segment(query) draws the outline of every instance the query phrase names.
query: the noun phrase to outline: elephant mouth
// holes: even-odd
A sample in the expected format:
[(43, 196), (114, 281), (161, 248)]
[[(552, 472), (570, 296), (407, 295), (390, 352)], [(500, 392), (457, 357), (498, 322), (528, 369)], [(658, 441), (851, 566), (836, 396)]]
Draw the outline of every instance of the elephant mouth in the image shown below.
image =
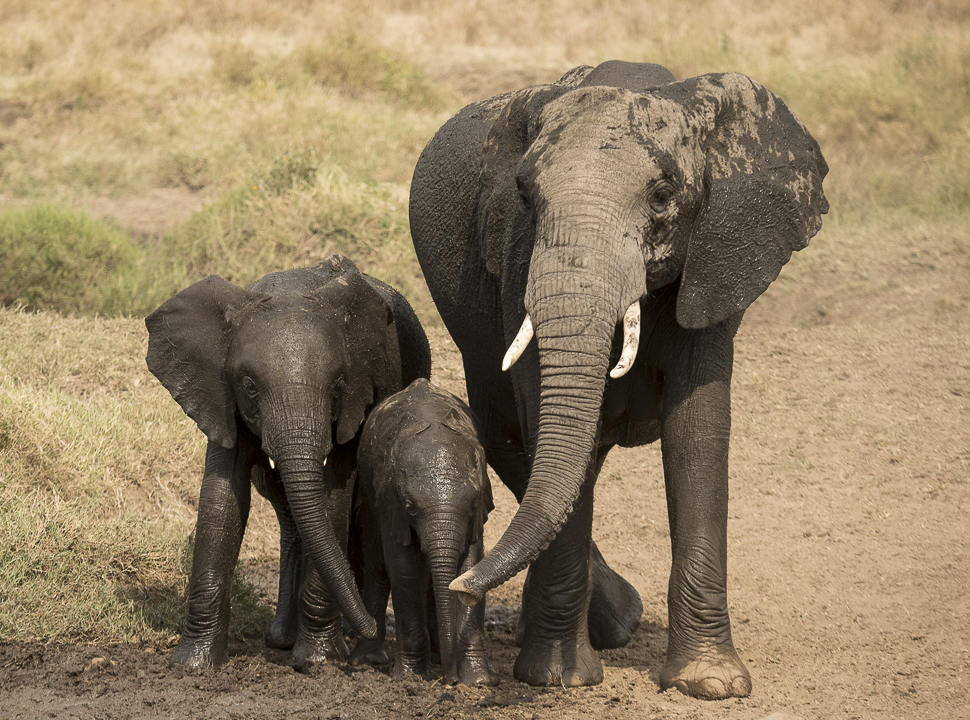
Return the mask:
[[(278, 467), (273, 457), (269, 455), (267, 455), (268, 464), (273, 471)], [(328, 465), (329, 457), (323, 459), (322, 465), (324, 468)]]
[[(610, 377), (616, 379), (624, 376), (632, 366), (637, 354), (639, 346), (641, 313), (639, 299), (630, 304), (624, 315), (623, 320), (624, 337), (621, 356), (615, 366), (610, 372)], [(534, 328), (531, 316), (527, 313), (516, 336), (504, 356), (502, 367), (503, 371), (508, 371), (518, 360), (534, 336)]]

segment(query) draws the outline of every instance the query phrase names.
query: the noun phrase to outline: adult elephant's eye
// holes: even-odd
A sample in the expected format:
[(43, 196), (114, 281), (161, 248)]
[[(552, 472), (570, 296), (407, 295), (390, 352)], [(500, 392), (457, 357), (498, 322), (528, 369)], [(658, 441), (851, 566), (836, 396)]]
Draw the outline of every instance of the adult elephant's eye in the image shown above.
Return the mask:
[(648, 197), (648, 202), (651, 208), (654, 212), (661, 213), (667, 210), (675, 195), (675, 189), (670, 185), (666, 183), (661, 183), (649, 190)]
[(258, 388), (254, 380), (248, 376), (244, 376), (242, 382), (243, 389), (247, 396), (254, 399), (259, 395)]

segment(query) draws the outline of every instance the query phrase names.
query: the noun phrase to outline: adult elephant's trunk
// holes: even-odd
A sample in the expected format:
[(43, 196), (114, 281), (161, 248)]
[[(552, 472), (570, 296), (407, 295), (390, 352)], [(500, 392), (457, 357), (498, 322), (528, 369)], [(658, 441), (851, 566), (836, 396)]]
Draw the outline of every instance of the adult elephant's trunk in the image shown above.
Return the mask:
[(468, 520), (467, 513), (440, 509), (429, 516), (421, 519), (419, 533), (423, 550), (428, 561), (435, 603), (442, 672), (446, 682), (453, 684), (458, 681), (457, 659), (459, 607), (448, 586), (457, 573), (459, 560), (465, 544)]
[(502, 583), (531, 563), (559, 533), (579, 495), (596, 439), (612, 343), (617, 324), (630, 305), (642, 296), (645, 284), (642, 256), (631, 241), (618, 240), (612, 245), (602, 239), (602, 234), (588, 228), (580, 235), (593, 241), (570, 242), (568, 233), (538, 234), (524, 304), (533, 321), (538, 348), (541, 383), (536, 451), (528, 487), (521, 504), (507, 530), (482, 562), (453, 582), (451, 587), (468, 606), (484, 597), (486, 591)]
[[(287, 428), (276, 433), (264, 431), (264, 447), (279, 469), (289, 505), (305, 551), (315, 564), (323, 582), (358, 636), (369, 639), (376, 637), (376, 622), (366, 610), (355, 583), (354, 576), (346, 557), (343, 543), (336, 533), (346, 534), (346, 521), (341, 518), (332, 518), (328, 508), (333, 502), (334, 487), (328, 487), (328, 474), (325, 465), (330, 443), (329, 423), (321, 429), (318, 422), (307, 420), (301, 423), (288, 416)], [(335, 530), (335, 520), (341, 526)]]

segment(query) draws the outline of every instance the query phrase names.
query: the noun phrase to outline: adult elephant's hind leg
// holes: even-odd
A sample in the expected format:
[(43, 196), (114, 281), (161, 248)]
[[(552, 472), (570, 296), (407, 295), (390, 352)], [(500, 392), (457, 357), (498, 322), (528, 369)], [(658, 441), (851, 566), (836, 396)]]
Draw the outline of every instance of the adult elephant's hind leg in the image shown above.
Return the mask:
[[(593, 586), (588, 618), (590, 642), (595, 649), (599, 650), (619, 648), (628, 644), (639, 625), (643, 611), (642, 601), (637, 589), (609, 566), (594, 542), (592, 546), (592, 580)], [(600, 447), (596, 460), (594, 477), (598, 477), (608, 454), (613, 445)]]
[(593, 647), (598, 650), (619, 648), (628, 644), (639, 625), (643, 611), (642, 601), (636, 588), (611, 568), (600, 553), (595, 543), (592, 544), (592, 574), (593, 580), (588, 622), (590, 641)]
[(590, 642), (588, 628), (588, 615), (592, 586), (590, 563), (592, 555), (591, 529), (592, 523), (594, 473), (589, 472), (572, 513), (558, 536), (530, 567), (529, 576), (523, 595), (522, 647), (514, 666), (514, 675), (518, 680), (534, 685), (574, 687), (598, 684), (603, 680), (603, 666)]

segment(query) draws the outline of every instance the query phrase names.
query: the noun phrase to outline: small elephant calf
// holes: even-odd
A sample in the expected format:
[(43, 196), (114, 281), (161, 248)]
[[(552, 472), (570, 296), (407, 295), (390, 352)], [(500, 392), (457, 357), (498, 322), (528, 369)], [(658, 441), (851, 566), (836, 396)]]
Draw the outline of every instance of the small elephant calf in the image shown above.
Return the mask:
[(364, 536), (364, 569), (363, 594), (365, 605), (378, 622), (378, 638), (359, 641), (351, 657), (354, 662), (387, 663), (384, 641), (388, 595), (392, 593), (400, 649), (392, 672), (397, 677), (409, 671), (426, 677), (430, 669), (433, 624), (436, 619), (443, 676), (448, 683), (495, 685), (498, 680), (486, 654), (483, 632), (485, 600), (472, 607), (465, 607), (448, 588), (451, 581), (483, 558), (483, 526), (493, 505), (479, 426), (470, 409), (456, 397), (421, 378), (374, 408), (364, 427), (358, 457), (361, 526)]

